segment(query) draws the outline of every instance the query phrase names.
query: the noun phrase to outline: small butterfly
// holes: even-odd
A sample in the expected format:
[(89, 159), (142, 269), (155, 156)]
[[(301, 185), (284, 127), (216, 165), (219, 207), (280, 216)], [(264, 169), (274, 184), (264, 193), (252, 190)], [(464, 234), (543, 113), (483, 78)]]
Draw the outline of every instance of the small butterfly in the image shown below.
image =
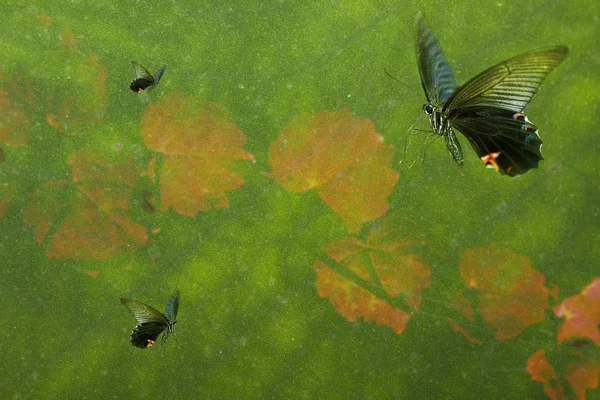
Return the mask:
[(166, 341), (168, 334), (173, 331), (179, 306), (179, 292), (177, 288), (173, 293), (166, 307), (164, 314), (146, 304), (133, 300), (121, 298), (121, 304), (125, 305), (129, 310), (138, 323), (131, 333), (131, 344), (142, 349), (152, 346), (156, 341), (159, 335), (164, 332), (162, 343)]
[(455, 161), (461, 167), (463, 163), (463, 154), (453, 128), (464, 134), (483, 163), (505, 175), (514, 176), (525, 173), (532, 168), (537, 168), (539, 161), (543, 159), (541, 152), (542, 141), (538, 135), (536, 126), (530, 122), (523, 112), (548, 74), (554, 70), (567, 56), (568, 50), (565, 46), (548, 47), (521, 54), (493, 66), (476, 76), (460, 87), (457, 86), (453, 73), (438, 43), (420, 14), (418, 13), (416, 50), (421, 82), (428, 101), (423, 108), (434, 133), (443, 137), (447, 148)]
[(166, 65), (162, 65), (153, 76), (142, 66), (136, 62), (132, 60), (131, 64), (136, 75), (136, 78), (132, 81), (130, 85), (130, 89), (135, 92), (142, 92), (147, 89), (149, 91), (155, 87), (159, 82), (164, 72)]

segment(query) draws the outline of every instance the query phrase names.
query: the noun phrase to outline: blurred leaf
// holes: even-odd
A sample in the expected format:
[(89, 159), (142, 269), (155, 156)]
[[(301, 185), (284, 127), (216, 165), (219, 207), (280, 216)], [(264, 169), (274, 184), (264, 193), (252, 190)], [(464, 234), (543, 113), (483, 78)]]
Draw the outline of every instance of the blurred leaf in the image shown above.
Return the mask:
[(38, 243), (48, 240), (46, 253), (49, 257), (77, 259), (103, 259), (109, 256), (131, 252), (147, 243), (148, 234), (145, 228), (134, 221), (128, 214), (128, 209), (133, 186), (141, 174), (141, 167), (135, 164), (132, 157), (127, 161), (111, 163), (85, 150), (75, 151), (69, 158), (68, 162), (72, 169), (72, 182), (64, 181), (49, 181), (44, 183), (37, 192), (30, 196), (25, 212), (25, 223), (33, 226), (35, 238)]
[(0, 183), (0, 218), (3, 217), (9, 205), (13, 195), (15, 186), (14, 184), (8, 185), (10, 184)]
[(539, 349), (528, 359), (527, 366), (527, 371), (530, 375), (532, 380), (542, 383), (544, 386), (544, 391), (548, 397), (554, 400), (558, 400), (567, 399), (564, 392), (564, 388), (562, 386), (557, 374), (548, 360), (545, 356), (545, 349)]
[(383, 137), (375, 132), (374, 126), (371, 120), (354, 118), (349, 109), (344, 108), (334, 112), (322, 111), (312, 115), (299, 115), (287, 123), (276, 140), (271, 143), (269, 151), (270, 177), (287, 190), (298, 192), (302, 192), (317, 188), (320, 197), (342, 218), (344, 223), (351, 232), (358, 232), (362, 223), (374, 220), (382, 215), (388, 208), (387, 199), (399, 177), (398, 173), (390, 169), (393, 155), (393, 147), (384, 144)]
[(583, 289), (580, 294), (570, 297), (565, 300), (553, 310), (556, 316), (566, 319), (558, 331), (558, 342), (561, 343), (567, 339), (572, 338), (579, 338), (583, 337), (591, 339), (595, 345), (600, 347), (600, 278), (595, 278), (592, 283)]
[[(537, 350), (529, 359), (527, 363), (527, 371), (530, 375), (532, 380), (539, 382), (543, 384), (545, 393), (552, 399), (562, 399), (573, 398), (582, 400), (586, 398), (586, 389), (598, 388), (598, 377), (600, 373), (600, 353), (597, 348), (587, 352), (573, 347), (563, 346), (560, 350), (553, 352), (552, 363), (546, 355), (546, 350), (542, 349)], [(574, 396), (566, 395), (563, 380), (568, 384), (568, 388), (572, 390)]]
[[(228, 121), (228, 113), (223, 105), (212, 102), (207, 102), (174, 94), (162, 97), (158, 104), (148, 105), (141, 122), (144, 142), (150, 149), (163, 155), (160, 167), (161, 211), (165, 211), (172, 207), (181, 215), (192, 216), (199, 211), (205, 211), (215, 207), (228, 207), (228, 200), (224, 192), (240, 187), (244, 181), (235, 170), (235, 165), (238, 160), (253, 160), (253, 156), (242, 149), (247, 139), (237, 126)], [(150, 176), (154, 174), (154, 160), (149, 166)]]
[[(62, 58), (63, 69), (60, 75), (56, 77), (56, 81), (61, 83), (61, 87), (51, 90), (46, 97), (47, 105), (46, 122), (66, 135), (84, 135), (90, 132), (89, 127), (91, 123), (101, 121), (106, 111), (108, 95), (105, 87), (107, 76), (106, 67), (100, 63), (97, 53), (82, 45), (71, 30), (64, 24), (54, 24), (50, 19), (41, 18), (40, 22), (49, 33), (48, 46), (57, 47), (59, 51), (57, 57)], [(55, 38), (60, 38), (57, 42)]]
[(18, 77), (10, 79), (0, 73), (0, 142), (10, 147), (23, 147), (29, 142), (31, 120), (26, 110), (26, 106), (32, 104), (36, 101), (33, 93), (33, 89), (30, 85), (25, 83)]
[(317, 260), (313, 267), (317, 274), (317, 291), (321, 297), (327, 297), (338, 312), (349, 321), (356, 321), (359, 317), (393, 328), (398, 335), (402, 333), (412, 313), (420, 308), (422, 290), (430, 285), (430, 272), (422, 254), (425, 241), (418, 235), (408, 229), (400, 227), (399, 221), (391, 218), (384, 218), (375, 224), (364, 243), (353, 237), (341, 238), (322, 250), (337, 264)]
[[(457, 293), (452, 301), (452, 306), (470, 321), (476, 322), (476, 313), (480, 314), (483, 323), (493, 331), (496, 339), (507, 339), (519, 335), (526, 327), (541, 322), (545, 316), (545, 311), (549, 306), (548, 296), (550, 292), (544, 285), (545, 277), (540, 273), (532, 269), (528, 257), (508, 250), (499, 250), (494, 243), (487, 246), (465, 250), (460, 261), (460, 274), (467, 287), (462, 289)], [(459, 330), (457, 322), (452, 322), (453, 328), (459, 332), (470, 331), (466, 326)], [(469, 295), (474, 292), (474, 296)], [(473, 337), (468, 338), (473, 341)]]

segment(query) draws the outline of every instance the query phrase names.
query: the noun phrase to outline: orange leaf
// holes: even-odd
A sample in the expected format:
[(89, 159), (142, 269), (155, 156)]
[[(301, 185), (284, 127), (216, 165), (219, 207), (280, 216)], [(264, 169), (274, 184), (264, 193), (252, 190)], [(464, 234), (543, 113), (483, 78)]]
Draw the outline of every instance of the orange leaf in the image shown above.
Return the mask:
[[(541, 322), (545, 317), (544, 312), (549, 306), (548, 296), (550, 292), (544, 285), (545, 277), (540, 273), (532, 269), (528, 257), (513, 252), (509, 250), (499, 250), (494, 243), (487, 246), (471, 249), (464, 251), (460, 263), (460, 270), (461, 276), (469, 288), (477, 293), (479, 311), (486, 325), (493, 330), (497, 339), (507, 339), (518, 335), (528, 326)], [(473, 318), (470, 303), (468, 310), (463, 306), (467, 300), (464, 296), (464, 289), (458, 292), (451, 305), (469, 319)]]
[(243, 179), (235, 170), (236, 160), (253, 160), (253, 156), (242, 149), (246, 141), (246, 137), (238, 127), (227, 120), (229, 116), (224, 106), (218, 103), (206, 102), (173, 94), (163, 97), (159, 103), (148, 106), (141, 122), (144, 142), (152, 150), (164, 155), (160, 166), (161, 210), (165, 211), (172, 207), (182, 215), (193, 216), (196, 212), (208, 210), (215, 207), (229, 207), (225, 191), (236, 189), (243, 184)]
[[(381, 221), (372, 230), (365, 243), (351, 237), (337, 240), (323, 251), (336, 263), (336, 267), (331, 267), (330, 262), (316, 261), (313, 267), (317, 275), (317, 290), (320, 296), (329, 298), (335, 309), (345, 318), (350, 321), (355, 321), (360, 317), (366, 320), (391, 327), (398, 334), (402, 333), (411, 315), (407, 310), (419, 310), (422, 290), (430, 285), (429, 267), (425, 263), (419, 247), (424, 243), (409, 231), (385, 225), (390, 231), (377, 230), (379, 226), (386, 223)], [(401, 300), (398, 295), (404, 300), (403, 307), (399, 308), (396, 302)], [(412, 235), (415, 239), (407, 239)]]
[(545, 393), (552, 399), (566, 399), (561, 377), (565, 379), (574, 393), (576, 399), (582, 400), (586, 399), (586, 390), (597, 388), (599, 381), (598, 377), (600, 373), (600, 360), (597, 353), (597, 349), (587, 352), (574, 347), (566, 346), (562, 346), (558, 353), (552, 358), (556, 364), (553, 366), (545, 355), (546, 351), (543, 349), (536, 351), (529, 359), (527, 365), (527, 370), (532, 380), (543, 383)]
[(527, 371), (530, 375), (532, 380), (542, 383), (544, 386), (544, 391), (549, 398), (553, 400), (560, 400), (567, 399), (564, 393), (564, 389), (561, 384), (556, 372), (545, 356), (545, 349), (539, 349), (528, 359), (527, 366)]
[[(102, 120), (106, 111), (108, 95), (105, 86), (107, 75), (106, 67), (100, 63), (97, 53), (80, 44), (75, 35), (65, 24), (55, 24), (50, 20), (47, 27), (56, 35), (50, 35), (51, 41), (48, 45), (58, 45), (59, 53), (64, 57), (63, 62), (70, 67), (65, 69), (65, 76), (59, 78), (62, 84), (59, 90), (53, 89), (47, 99), (47, 107), (46, 120), (49, 125), (66, 135), (83, 135), (87, 134), (92, 123)], [(53, 37), (60, 37), (59, 42)]]
[(277, 139), (271, 143), (269, 151), (270, 177), (283, 187), (293, 192), (302, 192), (316, 188), (320, 196), (341, 218), (350, 231), (358, 232), (362, 223), (374, 220), (382, 215), (388, 208), (387, 199), (399, 177), (398, 173), (390, 169), (394, 147), (384, 144), (382, 136), (376, 133), (371, 120), (354, 118), (348, 109), (344, 108), (334, 112), (322, 111), (312, 115), (299, 115), (285, 125)]
[(25, 223), (33, 226), (35, 238), (38, 243), (48, 240), (46, 253), (49, 257), (77, 259), (103, 259), (110, 256), (130, 252), (146, 244), (148, 240), (147, 230), (135, 222), (127, 213), (133, 187), (143, 169), (134, 163), (132, 158), (123, 162), (110, 163), (85, 150), (79, 150), (70, 155), (68, 162), (72, 169), (72, 182), (62, 181), (49, 181), (43, 184), (36, 193), (30, 196), (25, 212)]
[(563, 317), (565, 320), (558, 332), (558, 342), (562, 343), (565, 339), (581, 337), (585, 337), (589, 338), (598, 346), (600, 346), (600, 278), (595, 278), (592, 283), (583, 289), (580, 294), (570, 297), (565, 300), (558, 306), (554, 310), (555, 315), (559, 317)]
[(3, 217), (9, 205), (13, 195), (15, 186), (14, 184), (10, 185), (3, 183), (0, 186), (0, 218)]
[(10, 80), (0, 73), (0, 142), (10, 147), (24, 147), (29, 141), (31, 121), (26, 109), (26, 105), (34, 102), (33, 90), (29, 85), (24, 83), (19, 79)]

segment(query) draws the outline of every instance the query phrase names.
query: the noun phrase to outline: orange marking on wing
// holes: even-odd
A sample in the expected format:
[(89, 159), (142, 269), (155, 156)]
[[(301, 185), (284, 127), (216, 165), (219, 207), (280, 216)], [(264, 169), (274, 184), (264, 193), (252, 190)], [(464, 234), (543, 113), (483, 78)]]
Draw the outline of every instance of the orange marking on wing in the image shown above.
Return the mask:
[(480, 157), (483, 163), (488, 167), (494, 168), (497, 171), (499, 171), (499, 167), (495, 160), (500, 154), (500, 152), (494, 152), (490, 153)]

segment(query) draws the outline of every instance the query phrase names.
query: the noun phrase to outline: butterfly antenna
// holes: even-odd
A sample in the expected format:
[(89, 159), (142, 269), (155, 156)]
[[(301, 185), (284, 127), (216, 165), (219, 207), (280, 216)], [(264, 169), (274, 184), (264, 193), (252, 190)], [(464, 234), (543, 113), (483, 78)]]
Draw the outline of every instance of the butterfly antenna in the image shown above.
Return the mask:
[(414, 89), (409, 86), (392, 75), (384, 68), (384, 71), (388, 76), (396, 81), (412, 92), (414, 92)]

